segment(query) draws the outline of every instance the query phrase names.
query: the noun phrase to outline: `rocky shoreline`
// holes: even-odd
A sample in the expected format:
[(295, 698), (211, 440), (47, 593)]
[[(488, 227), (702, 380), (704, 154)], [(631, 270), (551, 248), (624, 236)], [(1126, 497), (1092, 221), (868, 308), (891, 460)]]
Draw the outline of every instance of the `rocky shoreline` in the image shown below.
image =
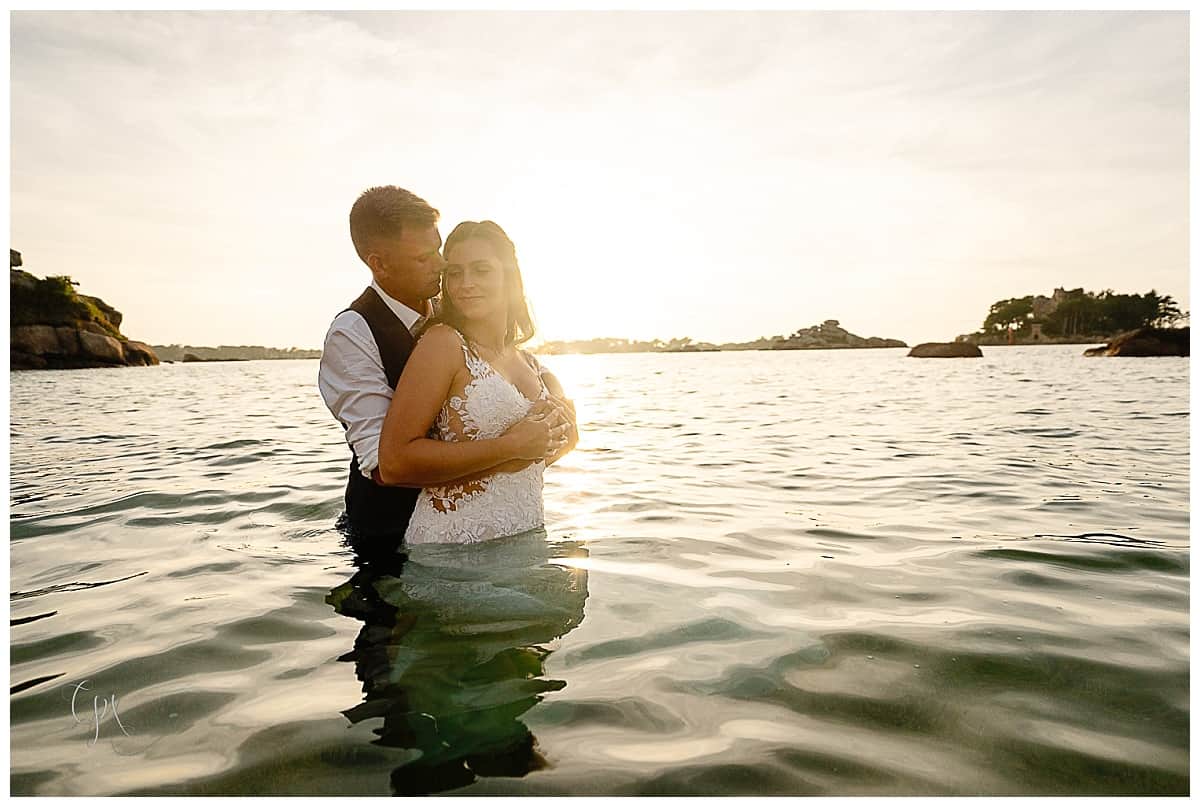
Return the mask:
[(1084, 356), (1150, 357), (1163, 356), (1190, 357), (1190, 326), (1182, 328), (1162, 328), (1146, 327), (1122, 334), (1102, 346), (1086, 350)]
[(20, 253), (10, 249), (10, 370), (61, 369), (158, 365), (159, 360), (153, 349), (144, 343), (128, 339), (119, 331), (122, 314), (99, 298), (76, 293), (74, 281), (65, 276), (40, 278), (16, 268), (22, 264)]
[[(839, 320), (829, 319), (820, 324), (798, 330), (787, 337), (773, 337), (768, 344), (768, 349), (785, 350), (810, 349), (849, 349), (898, 348), (909, 347), (903, 340), (878, 337), (862, 337), (849, 332), (840, 326)], [(755, 349), (762, 340), (754, 343), (745, 343)]]
[(979, 343), (997, 347), (1027, 347), (1031, 345), (1094, 344), (1101, 341), (1105, 344), (1085, 350), (1082, 355), (1088, 357), (1190, 357), (1190, 326), (1179, 328), (1163, 328), (1147, 326), (1111, 337), (1098, 338), (1080, 341), (1074, 339), (1052, 340), (1015, 344), (970, 341), (961, 336), (955, 342), (937, 343), (923, 343), (913, 348), (908, 355), (919, 358), (937, 358), (982, 357)]

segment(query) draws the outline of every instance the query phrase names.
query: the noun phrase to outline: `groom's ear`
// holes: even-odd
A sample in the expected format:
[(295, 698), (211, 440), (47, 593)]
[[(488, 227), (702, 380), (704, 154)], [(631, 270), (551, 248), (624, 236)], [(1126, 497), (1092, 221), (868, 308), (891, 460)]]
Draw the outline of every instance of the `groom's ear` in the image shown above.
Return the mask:
[(382, 269), (382, 260), (378, 253), (373, 252), (369, 252), (364, 260), (374, 275)]

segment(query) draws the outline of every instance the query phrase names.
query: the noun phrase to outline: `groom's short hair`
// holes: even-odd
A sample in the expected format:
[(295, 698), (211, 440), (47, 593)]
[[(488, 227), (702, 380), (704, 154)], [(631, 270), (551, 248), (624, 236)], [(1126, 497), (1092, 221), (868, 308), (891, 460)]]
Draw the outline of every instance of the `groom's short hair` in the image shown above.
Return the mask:
[(393, 238), (400, 237), (404, 225), (428, 227), (437, 223), (440, 213), (421, 198), (407, 190), (393, 185), (369, 188), (360, 195), (352, 207), (349, 218), (351, 238), (359, 257), (365, 262), (375, 239), (380, 237)]

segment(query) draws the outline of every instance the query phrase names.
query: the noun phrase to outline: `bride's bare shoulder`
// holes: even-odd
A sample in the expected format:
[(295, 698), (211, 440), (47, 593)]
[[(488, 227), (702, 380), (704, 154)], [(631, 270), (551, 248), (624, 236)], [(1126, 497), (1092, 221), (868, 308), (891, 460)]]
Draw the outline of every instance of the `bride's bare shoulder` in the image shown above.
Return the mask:
[(456, 366), (463, 365), (463, 349), (464, 341), (458, 331), (451, 326), (441, 323), (435, 323), (422, 333), (413, 352), (413, 359), (446, 363)]
[(422, 332), (417, 342), (418, 346), (425, 346), (425, 350), (447, 350), (451, 348), (458, 351), (465, 342), (458, 330), (449, 325), (442, 323), (434, 323)]

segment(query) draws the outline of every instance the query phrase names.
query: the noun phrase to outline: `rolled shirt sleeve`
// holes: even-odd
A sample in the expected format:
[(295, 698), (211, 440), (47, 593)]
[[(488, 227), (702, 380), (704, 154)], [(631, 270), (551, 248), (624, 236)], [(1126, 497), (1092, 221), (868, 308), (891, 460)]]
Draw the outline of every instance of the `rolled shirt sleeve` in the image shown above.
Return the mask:
[(388, 385), (380, 354), (365, 319), (355, 311), (345, 311), (335, 318), (326, 336), (318, 376), (319, 391), (328, 409), (345, 428), (346, 441), (358, 459), (361, 473), (368, 478), (378, 465), (379, 443), (383, 425), (394, 392)]

